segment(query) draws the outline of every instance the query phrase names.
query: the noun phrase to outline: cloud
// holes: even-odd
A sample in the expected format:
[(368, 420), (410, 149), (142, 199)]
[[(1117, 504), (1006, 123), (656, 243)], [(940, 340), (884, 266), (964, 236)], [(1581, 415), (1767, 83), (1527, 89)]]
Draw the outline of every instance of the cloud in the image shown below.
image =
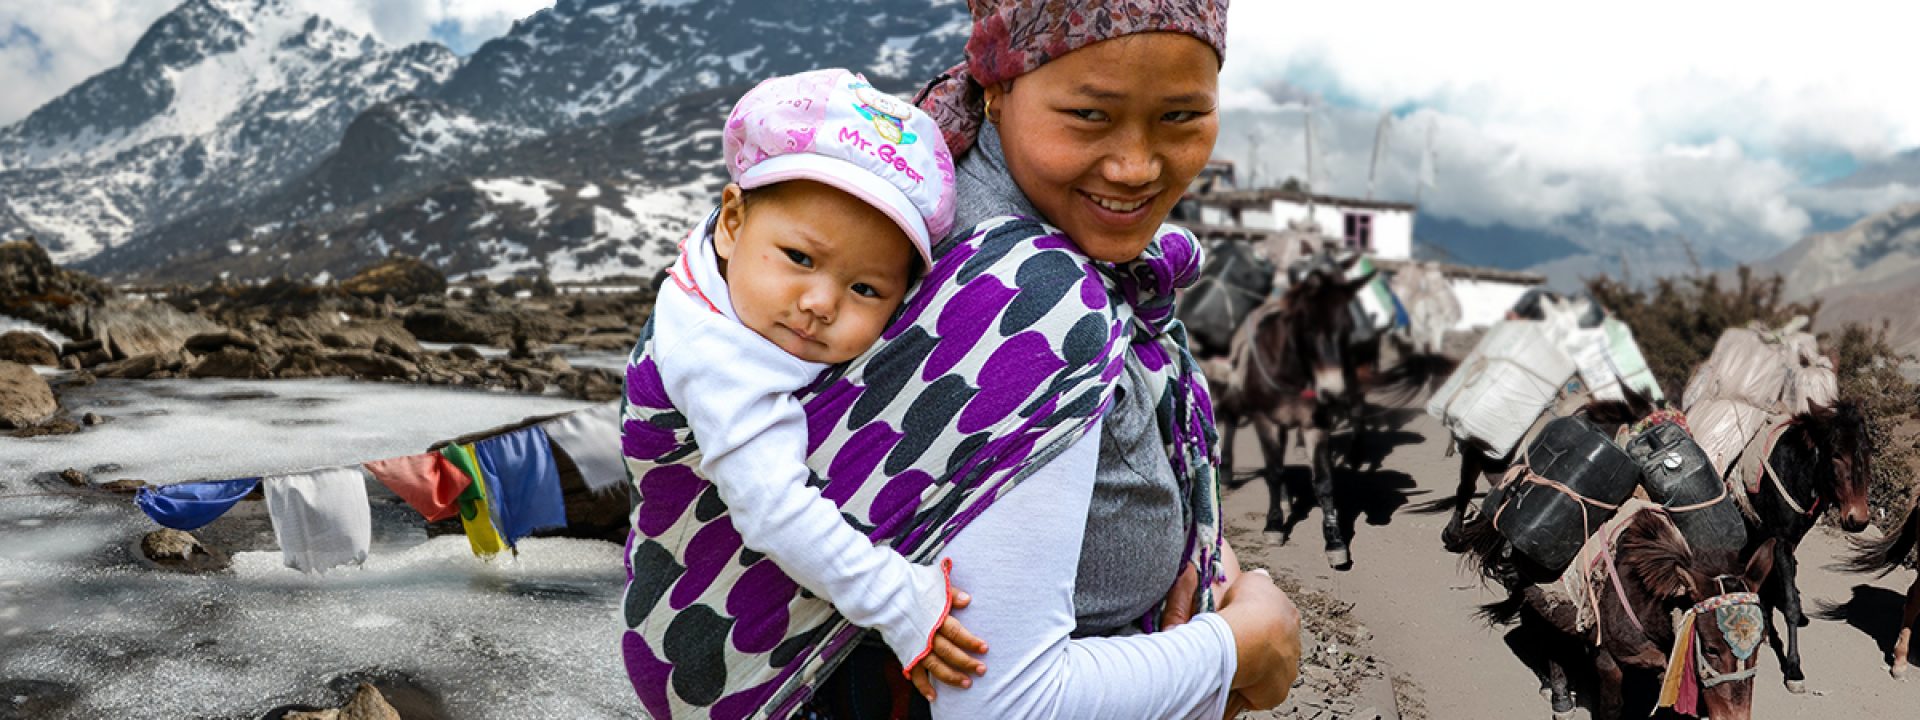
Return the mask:
[(0, 2), (0, 82), (7, 90), (0, 93), (0, 125), (11, 124), (66, 90), (105, 69), (119, 63), (148, 26), (174, 6), (174, 0), (71, 0), (57, 3)]
[(1705, 239), (1742, 258), (1793, 242), (1817, 223), (1815, 215), (1878, 210), (1917, 193), (1903, 186), (1843, 191), (1818, 189), (1820, 170), (1868, 164), (1920, 144), (1920, 94), (1906, 93), (1911, 70), (1894, 60), (1920, 14), (1920, 6), (1837, 0), (1810, 7), (1803, 4), (1621, 0), (1596, 7), (1517, 2), (1433, 3), (1233, 3), (1222, 85), (1227, 118), (1221, 154), (1244, 158), (1248, 127), (1267, 135), (1262, 154), (1277, 176), (1304, 173), (1299, 112), (1283, 108), (1316, 99), (1323, 164), (1335, 173), (1320, 186), (1344, 194), (1364, 193), (1375, 124), (1384, 108), (1400, 113), (1381, 172), (1381, 195), (1410, 200), (1419, 149), (1430, 125), (1441, 157), (1440, 186), (1422, 191), (1426, 210), (1476, 223), (1545, 229), (1576, 217)]
[[(12, 124), (89, 77), (124, 62), (127, 53), (152, 23), (180, 4), (180, 0), (66, 0), (62, 2), (0, 2), (0, 81), (7, 90), (0, 93), (0, 126)], [(514, 21), (552, 5), (554, 0), (290, 0), (299, 9), (318, 14), (359, 32), (372, 34), (393, 47), (432, 39), (449, 44), (457, 51), (470, 51), (486, 40), (504, 33)]]

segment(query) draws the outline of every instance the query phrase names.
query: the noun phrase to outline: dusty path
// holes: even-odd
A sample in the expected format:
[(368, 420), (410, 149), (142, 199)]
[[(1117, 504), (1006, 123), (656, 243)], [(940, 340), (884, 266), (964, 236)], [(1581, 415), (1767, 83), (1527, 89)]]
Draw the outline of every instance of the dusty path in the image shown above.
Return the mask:
[[(1538, 693), (1539, 682), (1510, 646), (1508, 628), (1490, 629), (1472, 616), (1477, 605), (1499, 599), (1457, 566), (1457, 557), (1442, 550), (1438, 538), (1453, 489), (1458, 460), (1445, 457), (1445, 432), (1417, 410), (1392, 413), (1404, 426), (1374, 437), (1393, 446), (1377, 471), (1341, 474), (1336, 485), (1343, 514), (1357, 519), (1352, 547), (1355, 566), (1339, 573), (1324, 566), (1317, 509), (1305, 516), (1288, 544), (1276, 547), (1260, 538), (1268, 496), (1264, 483), (1254, 482), (1227, 494), (1225, 505), (1230, 534), (1242, 555), (1294, 576), (1304, 588), (1330, 593), (1354, 605), (1348, 614), (1371, 634), (1363, 650), (1387, 665), (1407, 717), (1425, 716), (1436, 720), (1550, 717), (1549, 706)], [(1776, 656), (1764, 650), (1756, 689), (1755, 718), (1831, 719), (1920, 717), (1920, 681), (1895, 681), (1886, 673), (1886, 662), (1904, 593), (1915, 573), (1906, 569), (1882, 578), (1837, 572), (1827, 567), (1847, 545), (1840, 535), (1817, 529), (1800, 548), (1800, 586), (1814, 620), (1800, 633), (1809, 692), (1796, 697), (1783, 688)], [(1241, 469), (1252, 470), (1259, 456), (1252, 432), (1242, 431), (1235, 446)], [(1289, 456), (1291, 477), (1304, 492), (1304, 455), (1295, 447)]]

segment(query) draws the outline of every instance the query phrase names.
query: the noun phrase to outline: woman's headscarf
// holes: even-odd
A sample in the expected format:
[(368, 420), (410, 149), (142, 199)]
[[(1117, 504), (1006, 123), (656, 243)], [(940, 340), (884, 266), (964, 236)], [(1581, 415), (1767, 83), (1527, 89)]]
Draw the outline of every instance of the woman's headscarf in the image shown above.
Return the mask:
[(937, 120), (956, 160), (971, 148), (984, 116), (982, 87), (1015, 79), (1067, 53), (1106, 40), (1144, 32), (1176, 32), (1191, 35), (1209, 44), (1224, 60), (1228, 0), (968, 0), (973, 20), (965, 61), (940, 75), (914, 99)]

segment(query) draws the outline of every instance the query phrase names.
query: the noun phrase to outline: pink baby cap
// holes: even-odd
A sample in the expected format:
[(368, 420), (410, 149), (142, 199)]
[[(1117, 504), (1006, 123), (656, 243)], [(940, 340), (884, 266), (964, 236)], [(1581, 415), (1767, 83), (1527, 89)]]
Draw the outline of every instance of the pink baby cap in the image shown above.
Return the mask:
[(885, 213), (905, 231), (922, 258), (931, 263), (931, 246), (949, 232), (953, 223), (956, 186), (953, 160), (937, 124), (928, 114), (901, 98), (875, 89), (861, 76), (843, 69), (828, 69), (766, 79), (740, 99), (727, 120), (722, 144), (731, 180), (748, 190), (794, 179), (819, 181), (850, 193)]

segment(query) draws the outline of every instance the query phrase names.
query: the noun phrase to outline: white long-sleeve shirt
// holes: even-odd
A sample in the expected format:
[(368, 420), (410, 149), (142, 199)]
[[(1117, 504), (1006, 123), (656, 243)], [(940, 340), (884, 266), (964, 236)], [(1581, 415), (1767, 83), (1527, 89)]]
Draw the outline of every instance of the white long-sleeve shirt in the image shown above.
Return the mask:
[(709, 233), (695, 232), (661, 291), (654, 313), (654, 358), (669, 399), (687, 420), (703, 456), (698, 472), (716, 487), (745, 546), (770, 558), (796, 583), (829, 602), (853, 624), (877, 630), (906, 668), (920, 657), (947, 611), (947, 580), (942, 568), (913, 564), (890, 548), (877, 546), (842, 518), (836, 506), (808, 484), (807, 450), (808, 430), (803, 407), (793, 394), (819, 376), (824, 366), (798, 359), (739, 322), (716, 262)]
[(1186, 718), (1210, 720), (1223, 716), (1238, 658), (1231, 629), (1217, 613), (1205, 613), (1174, 629), (1151, 634), (1071, 639), (1076, 623), (1073, 598), (1080, 553), (1097, 466), (1101, 430), (1099, 426), (998, 500), (954, 537), (942, 556), (953, 561), (952, 582), (972, 596), (971, 606), (954, 611), (954, 617), (988, 644), (986, 675), (974, 678), (971, 689), (941, 686), (932, 707), (935, 718)]

